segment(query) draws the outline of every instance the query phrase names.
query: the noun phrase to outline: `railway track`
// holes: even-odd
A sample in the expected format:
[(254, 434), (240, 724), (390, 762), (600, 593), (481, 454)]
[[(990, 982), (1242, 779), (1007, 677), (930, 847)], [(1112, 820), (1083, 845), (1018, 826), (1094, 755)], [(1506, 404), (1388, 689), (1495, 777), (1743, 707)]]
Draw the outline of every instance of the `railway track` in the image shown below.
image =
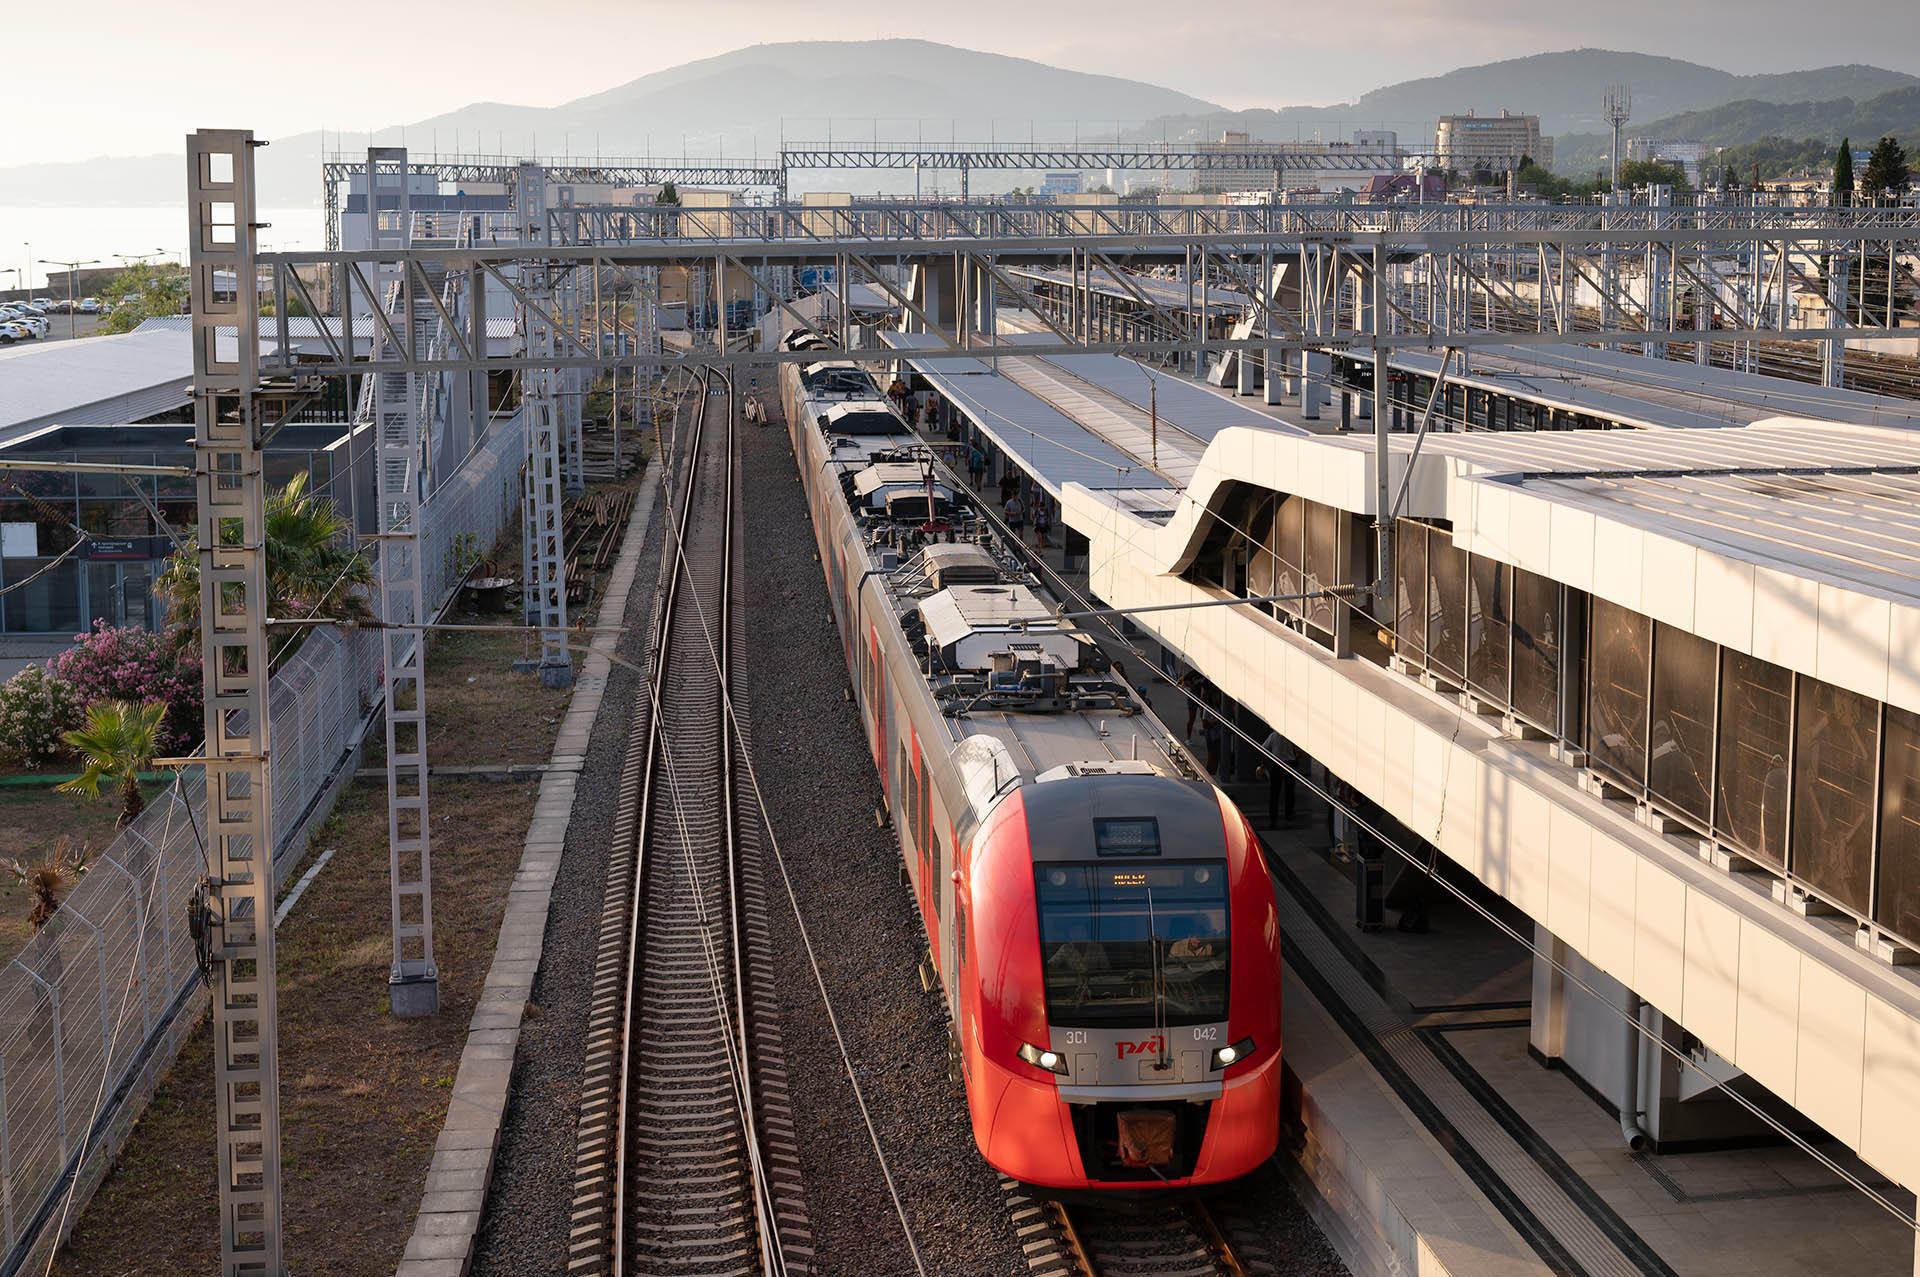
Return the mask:
[(710, 377), (701, 379), (695, 417), (668, 478), (669, 514), (643, 694), (633, 713), (601, 927), (577, 1147), (570, 1273), (756, 1274), (765, 1277), (807, 1272), (811, 1246), (789, 1109), (761, 861), (761, 817), (744, 778), (747, 727), (733, 657), (745, 640), (734, 575), (736, 472), (731, 421), (709, 424)]
[(1003, 1180), (1016, 1228), (1026, 1253), (1032, 1277), (1269, 1277), (1276, 1269), (1262, 1256), (1244, 1257), (1205, 1204), (1195, 1198), (1167, 1204), (1131, 1204), (1125, 1208), (1078, 1206), (1032, 1198), (1014, 1182)]

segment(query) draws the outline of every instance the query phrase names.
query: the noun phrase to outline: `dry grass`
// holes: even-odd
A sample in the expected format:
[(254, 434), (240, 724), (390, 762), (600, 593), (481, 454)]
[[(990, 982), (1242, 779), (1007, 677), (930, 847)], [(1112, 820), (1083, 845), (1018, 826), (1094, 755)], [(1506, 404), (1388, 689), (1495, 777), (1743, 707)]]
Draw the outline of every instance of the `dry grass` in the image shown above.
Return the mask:
[[(389, 896), (384, 792), (376, 782), (354, 785), (321, 831), (316, 845), (336, 847), (336, 856), (279, 933), (284, 1219), (289, 1264), (302, 1275), (390, 1272), (404, 1251), (434, 1143), (444, 1118), (469, 1019), (491, 959), (495, 935), (536, 792), (534, 785), (446, 781), (435, 786), (435, 942), (441, 972), (442, 1014), (429, 1020), (400, 1021), (387, 1014)], [(203, 1024), (169, 1074), (59, 1260), (63, 1274), (167, 1274), (214, 1271), (218, 1264), (211, 1036)]]
[[(537, 764), (547, 762), (568, 702), (568, 694), (543, 688), (535, 675), (510, 670), (525, 648), (525, 635), (516, 629), (496, 635), (462, 631), (446, 631), (436, 637), (429, 654), (427, 684), (428, 756), (431, 765)], [(461, 614), (455, 619), (464, 624), (481, 623), (476, 614)]]
[[(101, 851), (113, 840), (120, 804), (112, 793), (94, 802), (72, 795), (55, 793), (51, 787), (23, 786), (0, 790), (0, 861), (15, 859), (31, 864), (46, 860), (61, 837), (70, 837), (75, 847)], [(33, 904), (31, 891), (0, 872), (0, 960), (13, 955), (34, 933), (28, 920)], [(156, 785), (147, 785), (149, 795), (156, 793)]]
[[(432, 1019), (400, 1021), (387, 1014), (390, 909), (385, 790), (378, 780), (352, 785), (312, 843), (337, 853), (278, 933), (284, 1220), (288, 1265), (304, 1277), (391, 1272), (403, 1254), (472, 1015), (488, 966), (537, 792), (535, 784), (437, 778), (432, 784), (435, 955), (440, 969), (442, 1012)], [(218, 1235), (210, 1031), (204, 1023), (186, 1045), (58, 1259), (56, 1271), (74, 1277), (202, 1273), (216, 1270)], [(443, 631), (431, 645), (427, 683), (430, 762), (443, 766), (547, 762), (568, 698), (508, 669), (525, 643), (517, 631), (498, 635)], [(110, 828), (116, 805), (96, 804)], [(465, 613), (455, 621), (512, 620)], [(378, 764), (378, 729), (367, 753)]]

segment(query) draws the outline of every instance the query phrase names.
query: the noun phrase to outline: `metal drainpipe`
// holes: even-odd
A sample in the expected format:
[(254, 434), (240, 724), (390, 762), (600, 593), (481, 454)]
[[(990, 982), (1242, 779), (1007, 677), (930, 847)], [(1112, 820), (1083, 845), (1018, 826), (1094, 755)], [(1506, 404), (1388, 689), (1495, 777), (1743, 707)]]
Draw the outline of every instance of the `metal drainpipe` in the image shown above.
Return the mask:
[(1630, 1151), (1639, 1152), (1645, 1148), (1649, 1139), (1638, 1121), (1640, 1100), (1641, 1010), (1644, 1002), (1632, 989), (1624, 989), (1620, 1005), (1624, 1017), (1623, 1080), (1622, 1098), (1619, 1110), (1619, 1123), (1623, 1139)]

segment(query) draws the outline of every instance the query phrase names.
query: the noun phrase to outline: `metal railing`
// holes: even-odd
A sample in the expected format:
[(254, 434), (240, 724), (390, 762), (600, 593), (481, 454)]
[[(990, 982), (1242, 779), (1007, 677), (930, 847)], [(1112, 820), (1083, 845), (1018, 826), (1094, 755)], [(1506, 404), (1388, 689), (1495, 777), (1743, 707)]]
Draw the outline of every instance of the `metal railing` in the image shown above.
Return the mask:
[[(162, 1071), (170, 1064), (200, 1007), (201, 978), (184, 918), (188, 900), (207, 868), (204, 787), (197, 772), (186, 772), (100, 854), (54, 916), (0, 972), (0, 1231), (5, 1257), (0, 1272), (14, 1273), (74, 1223)], [(380, 692), (380, 646), (375, 632), (317, 629), (271, 678), (273, 818), (276, 880), (291, 871), (304, 849), (306, 833), (323, 818)], [(422, 594), (442, 607), (463, 578), (462, 534), (482, 553), (504, 528), (517, 501), (522, 421), (503, 418), (423, 506)]]

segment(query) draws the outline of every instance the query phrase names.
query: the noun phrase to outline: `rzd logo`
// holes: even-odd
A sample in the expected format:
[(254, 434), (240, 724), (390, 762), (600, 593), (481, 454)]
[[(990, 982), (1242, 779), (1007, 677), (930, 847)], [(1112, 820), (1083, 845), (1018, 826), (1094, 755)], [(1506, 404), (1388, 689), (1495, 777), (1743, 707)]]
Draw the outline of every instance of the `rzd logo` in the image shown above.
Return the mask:
[(1120, 1041), (1117, 1045), (1117, 1057), (1122, 1060), (1132, 1055), (1147, 1054), (1159, 1055), (1163, 1048), (1163, 1038), (1157, 1036), (1140, 1042)]

